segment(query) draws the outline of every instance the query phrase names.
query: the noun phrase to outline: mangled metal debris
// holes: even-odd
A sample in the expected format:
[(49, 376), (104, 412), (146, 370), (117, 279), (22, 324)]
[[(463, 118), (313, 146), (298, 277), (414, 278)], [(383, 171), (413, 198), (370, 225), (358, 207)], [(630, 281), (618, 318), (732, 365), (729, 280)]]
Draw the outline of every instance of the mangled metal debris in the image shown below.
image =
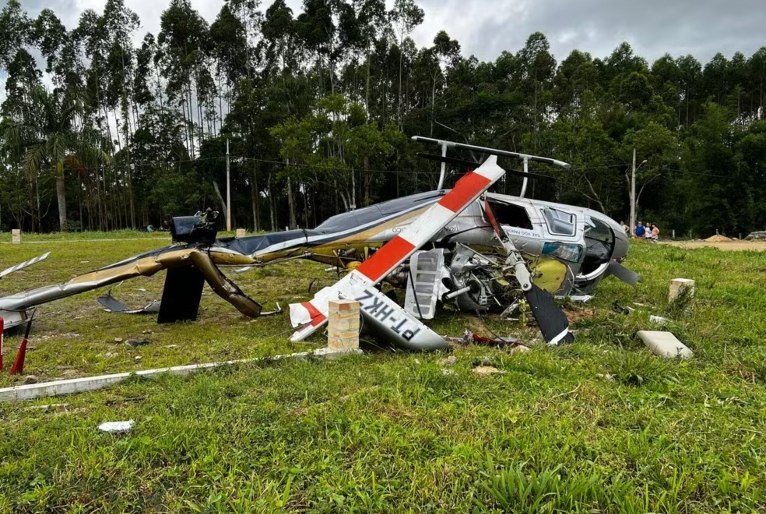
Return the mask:
[[(133, 310), (109, 294), (98, 299), (104, 307), (114, 312), (133, 313), (157, 312), (159, 323), (197, 319), (204, 283), (249, 318), (265, 314), (260, 303), (247, 296), (219, 267), (228, 266), (244, 269), (292, 259), (309, 259), (349, 272), (334, 285), (320, 290), (311, 301), (290, 305), (290, 321), (297, 330), (291, 340), (302, 340), (325, 324), (328, 301), (342, 299), (359, 301), (365, 322), (401, 348), (415, 350), (446, 349), (447, 342), (422, 322), (433, 318), (439, 304), (450, 304), (467, 313), (502, 312), (521, 299), (527, 303), (549, 345), (571, 340), (567, 319), (552, 296), (588, 295), (603, 278), (611, 274), (631, 284), (639, 278), (619, 263), (627, 255), (628, 240), (620, 225), (605, 215), (586, 208), (525, 198), (529, 162), (568, 167), (565, 163), (553, 159), (425, 138), (414, 139), (452, 149), (463, 149), (488, 156), (482, 164), (441, 156), (428, 156), (442, 161), (443, 173), (447, 163), (467, 166), (472, 170), (463, 175), (451, 190), (439, 189), (392, 200), (331, 217), (313, 230), (297, 230), (238, 238), (217, 238), (217, 213), (210, 211), (174, 218), (170, 228), (174, 244), (120, 261), (63, 283), (0, 297), (0, 316), (6, 317), (6, 327), (25, 323), (31, 307), (128, 279), (167, 271), (161, 302)], [(498, 165), (498, 158), (522, 159), (524, 166), (522, 194), (515, 197), (486, 191), (507, 172)], [(406, 296), (403, 308), (379, 290), (381, 282), (405, 289)]]

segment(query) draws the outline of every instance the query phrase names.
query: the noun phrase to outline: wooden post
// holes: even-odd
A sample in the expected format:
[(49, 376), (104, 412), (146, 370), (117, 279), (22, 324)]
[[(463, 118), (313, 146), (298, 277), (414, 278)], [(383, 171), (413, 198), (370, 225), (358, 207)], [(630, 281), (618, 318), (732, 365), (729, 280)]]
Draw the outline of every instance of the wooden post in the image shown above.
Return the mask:
[(358, 302), (350, 300), (336, 300), (329, 302), (328, 335), (328, 348), (337, 351), (349, 351), (358, 350), (359, 346), (360, 314), (360, 307)]

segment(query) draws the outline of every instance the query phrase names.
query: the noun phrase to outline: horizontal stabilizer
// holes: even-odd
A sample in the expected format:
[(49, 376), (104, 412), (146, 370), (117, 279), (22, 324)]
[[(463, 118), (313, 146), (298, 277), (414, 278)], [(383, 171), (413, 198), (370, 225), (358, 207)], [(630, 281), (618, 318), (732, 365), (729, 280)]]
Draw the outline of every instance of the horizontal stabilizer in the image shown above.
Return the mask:
[(154, 300), (142, 308), (136, 309), (132, 309), (112, 295), (110, 290), (106, 295), (102, 295), (97, 298), (98, 303), (103, 307), (105, 311), (109, 312), (127, 314), (147, 314), (158, 313), (160, 310), (160, 301)]
[(615, 260), (611, 260), (607, 270), (608, 273), (613, 275), (624, 282), (630, 285), (635, 286), (640, 279), (640, 275), (625, 267)]

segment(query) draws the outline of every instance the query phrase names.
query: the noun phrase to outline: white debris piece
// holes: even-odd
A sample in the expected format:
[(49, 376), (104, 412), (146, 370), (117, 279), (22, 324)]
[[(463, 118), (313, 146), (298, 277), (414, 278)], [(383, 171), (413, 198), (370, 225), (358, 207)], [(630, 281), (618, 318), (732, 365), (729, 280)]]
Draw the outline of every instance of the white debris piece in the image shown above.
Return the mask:
[(654, 315), (650, 315), (650, 319), (649, 317), (650, 322), (660, 325), (665, 325), (669, 320), (666, 318), (659, 316)]
[(664, 331), (649, 331), (644, 330), (638, 331), (637, 335), (652, 352), (657, 355), (669, 358), (676, 358), (687, 359), (693, 357), (693, 352), (670, 332)]
[(134, 427), (135, 421), (131, 419), (126, 421), (105, 422), (98, 426), (98, 429), (103, 432), (112, 433), (127, 433)]

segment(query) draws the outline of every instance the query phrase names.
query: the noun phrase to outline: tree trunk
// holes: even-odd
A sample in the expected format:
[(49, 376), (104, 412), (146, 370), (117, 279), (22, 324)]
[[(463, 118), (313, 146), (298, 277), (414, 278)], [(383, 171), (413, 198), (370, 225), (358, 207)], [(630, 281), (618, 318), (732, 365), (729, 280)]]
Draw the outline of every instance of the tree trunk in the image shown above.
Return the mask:
[(293, 195), (291, 178), (288, 175), (287, 180), (288, 206), (289, 206), (289, 228), (294, 230), (297, 226), (296, 219), (296, 215)]
[(257, 170), (253, 169), (253, 175), (251, 189), (251, 194), (253, 217), (254, 226), (254, 230), (256, 233), (259, 229), (260, 224), (259, 221), (259, 192), (257, 182)]
[(67, 228), (66, 196), (65, 182), (63, 168), (56, 176), (56, 190), (58, 206), (59, 220), (59, 227), (61, 232), (65, 232)]

